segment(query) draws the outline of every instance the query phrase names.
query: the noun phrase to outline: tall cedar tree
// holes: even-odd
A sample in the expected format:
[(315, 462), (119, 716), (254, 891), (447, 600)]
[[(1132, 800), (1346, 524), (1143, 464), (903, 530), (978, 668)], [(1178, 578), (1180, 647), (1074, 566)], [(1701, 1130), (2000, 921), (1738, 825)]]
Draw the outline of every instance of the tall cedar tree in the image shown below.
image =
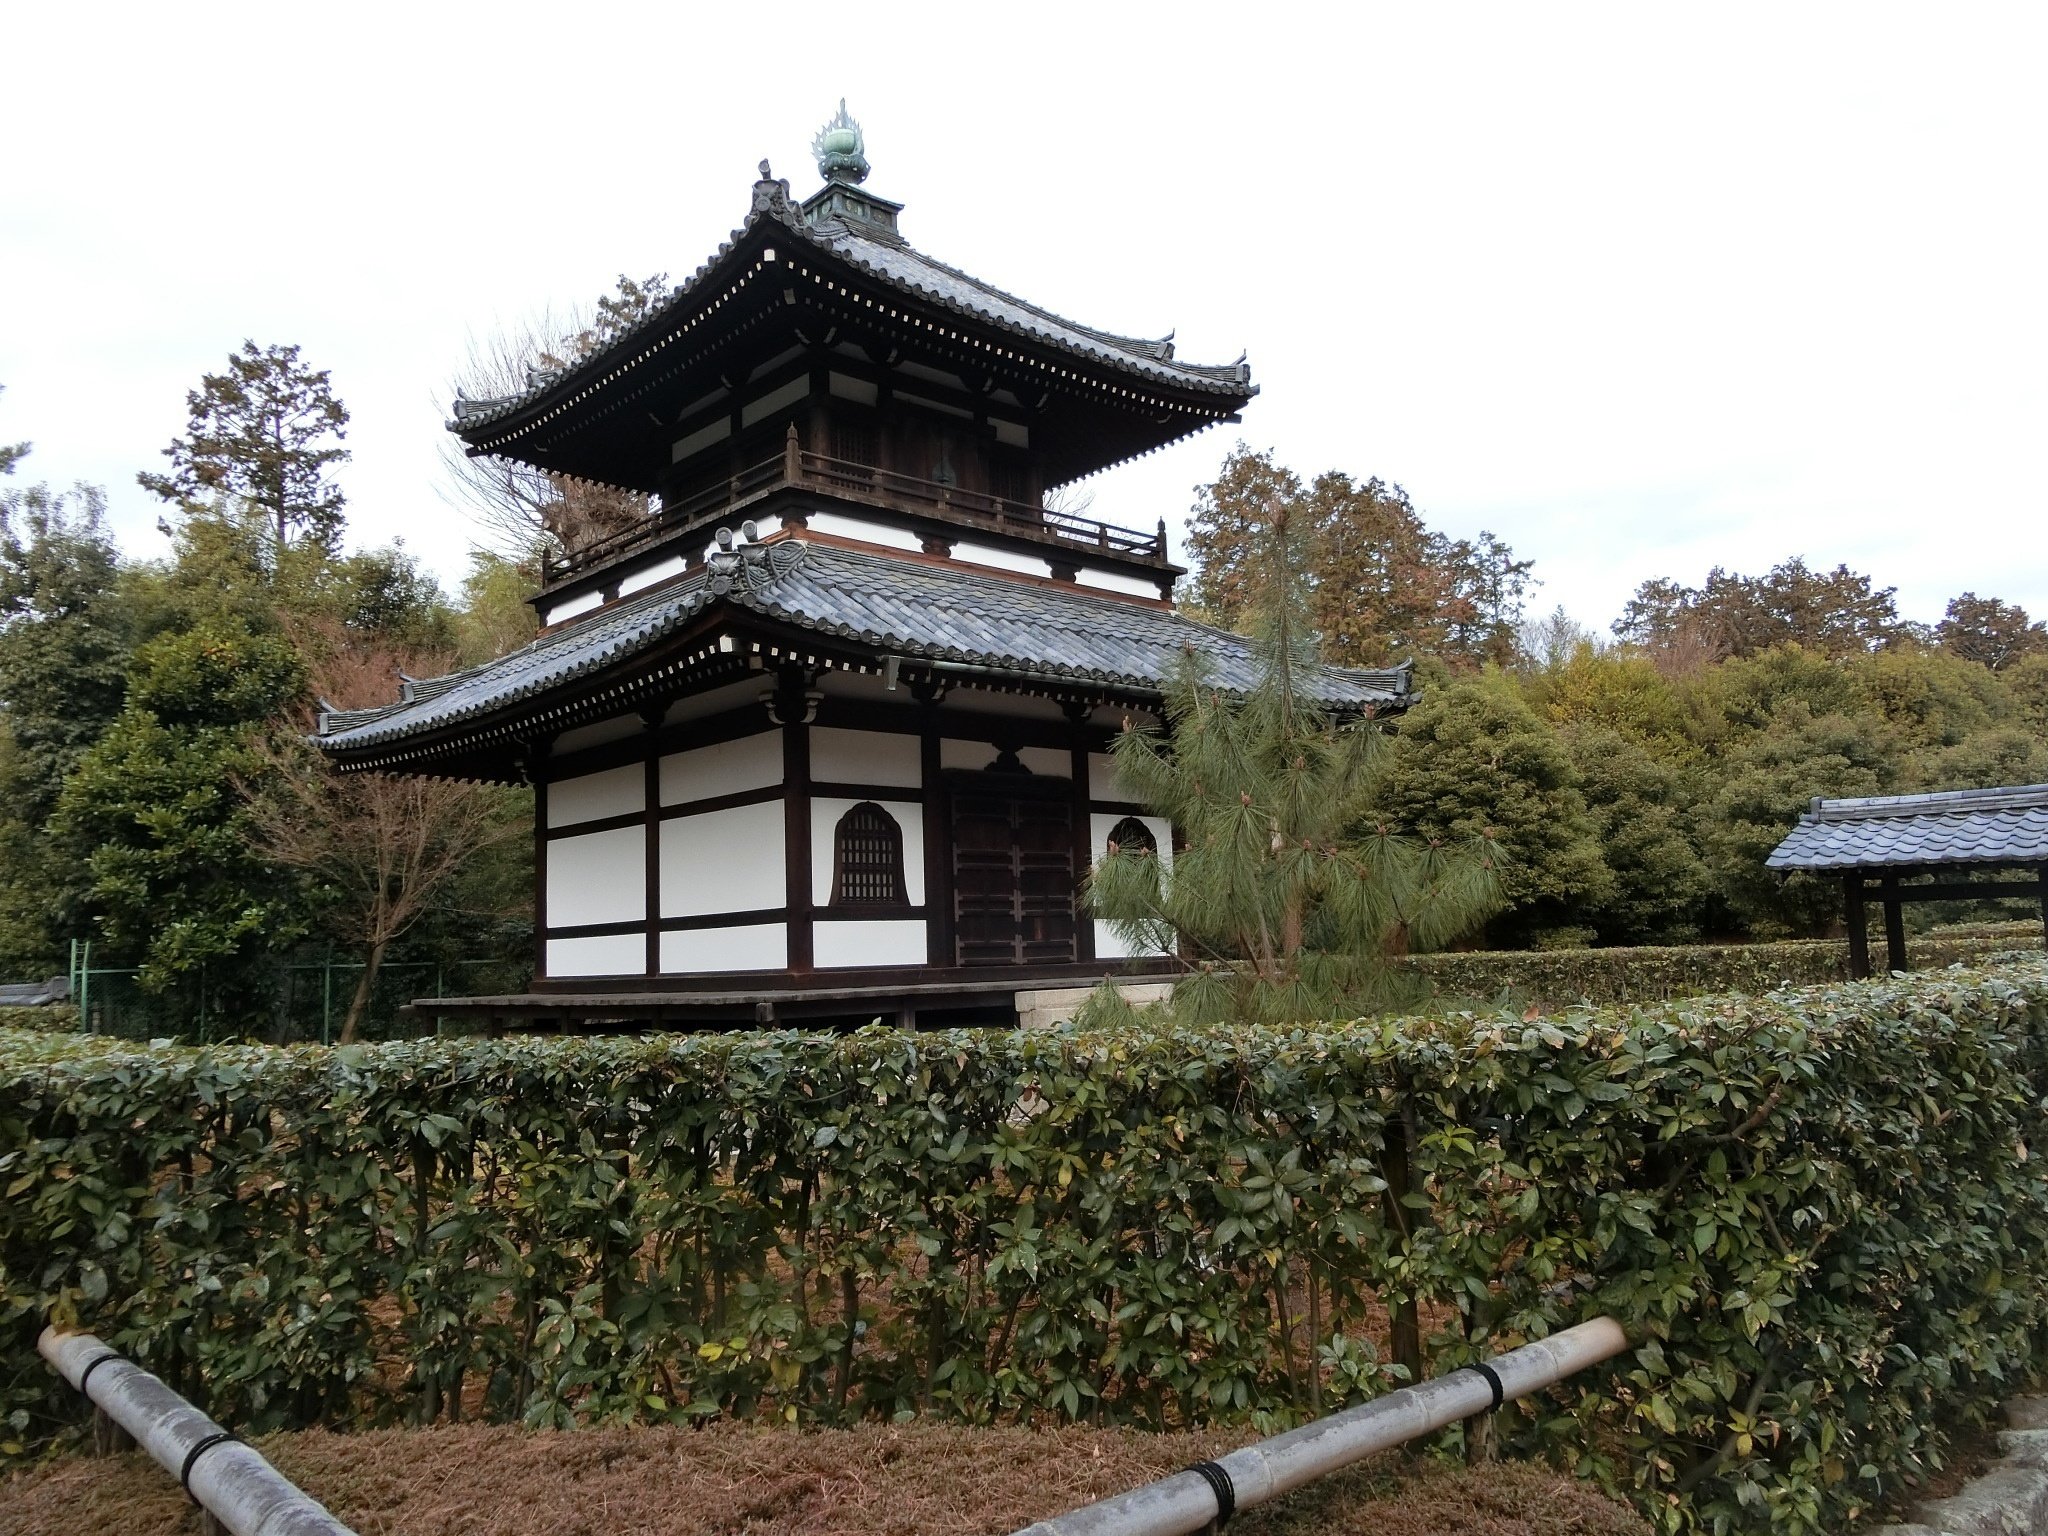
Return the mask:
[(1937, 628), (1937, 638), (1942, 647), (1967, 660), (1973, 661), (1998, 672), (2024, 656), (2048, 652), (2048, 624), (2031, 621), (2026, 609), (1991, 597), (1981, 598), (1971, 591), (1949, 602), (1944, 619)]
[[(625, 529), (648, 514), (647, 496), (547, 472), (503, 457), (470, 457), (452, 436), (443, 441), (443, 460), (451, 478), (453, 499), (475, 517), (514, 562), (530, 562), (536, 554), (561, 556)], [(520, 332), (503, 334), (472, 347), (466, 367), (452, 389), (455, 397), (477, 400), (515, 396), (572, 367), (618, 339), (669, 300), (670, 291), (665, 273), (637, 280), (621, 274), (614, 291), (597, 299), (594, 315), (574, 316), (563, 326), (544, 316)]]
[(330, 553), (338, 547), (343, 521), (344, 494), (327, 479), (329, 468), (350, 456), (341, 445), (350, 414), (331, 392), (329, 372), (303, 366), (297, 345), (260, 348), (250, 339), (239, 354), (231, 354), (226, 373), (203, 375), (200, 388), (188, 394), (188, 436), (174, 439), (164, 451), (172, 466), (170, 474), (139, 473), (137, 482), (189, 514), (231, 500), (260, 510), (272, 529), (274, 557), (281, 562), (286, 549), (303, 538)]
[(1678, 649), (1712, 660), (1753, 655), (1779, 645), (1796, 644), (1832, 657), (1867, 653), (1898, 637), (1901, 631), (1892, 588), (1876, 588), (1870, 578), (1839, 565), (1831, 572), (1815, 571), (1795, 557), (1758, 578), (1713, 568), (1700, 589), (1688, 588), (1663, 577), (1643, 583), (1612, 628), (1618, 638), (1654, 653)]
[(1427, 527), (1400, 486), (1374, 478), (1360, 483), (1340, 471), (1328, 471), (1306, 487), (1294, 472), (1240, 444), (1226, 460), (1215, 483), (1198, 489), (1188, 537), (1195, 604), (1216, 623), (1243, 629), (1263, 602), (1258, 544), (1271, 507), (1284, 507), (1305, 532), (1306, 620), (1319, 639), (1324, 659), (1338, 665), (1378, 665), (1427, 653), (1464, 667), (1512, 660), (1533, 565), (1488, 532), (1475, 541), (1453, 540)]
[[(1151, 850), (1113, 848), (1088, 877), (1087, 904), (1136, 950), (1181, 950), (1195, 967), (1174, 989), (1172, 1011), (1188, 1020), (1284, 1021), (1328, 1019), (1372, 1012), (1407, 998), (1387, 957), (1411, 948), (1436, 948), (1474, 929), (1499, 901), (1495, 851), (1485, 834), (1452, 841), (1411, 841), (1370, 820), (1390, 753), (1384, 732), (1372, 719), (1339, 723), (1306, 692), (1317, 661), (1309, 623), (1313, 592), (1307, 566), (1309, 531), (1277, 497), (1268, 510), (1254, 574), (1262, 683), (1240, 699), (1208, 684), (1193, 655), (1166, 692), (1167, 735), (1128, 726), (1113, 745), (1117, 774), (1131, 795), (1176, 826), (1182, 841), (1168, 868)], [(1115, 1013), (1120, 1001), (1110, 988), (1091, 1004), (1091, 1018)]]

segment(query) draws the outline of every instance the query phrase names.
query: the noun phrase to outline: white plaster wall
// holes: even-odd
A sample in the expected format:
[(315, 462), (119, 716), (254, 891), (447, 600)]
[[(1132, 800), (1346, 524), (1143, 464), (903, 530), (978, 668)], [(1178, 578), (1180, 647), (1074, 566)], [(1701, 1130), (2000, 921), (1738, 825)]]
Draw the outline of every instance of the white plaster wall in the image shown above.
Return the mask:
[(1105, 753), (1090, 753), (1088, 763), (1090, 799), (1131, 802), (1136, 798), (1117, 776), (1113, 756)]
[(877, 920), (841, 921), (816, 921), (813, 926), (814, 964), (819, 968), (849, 968), (867, 966), (924, 965), (928, 959), (926, 922), (918, 920)]
[(916, 788), (921, 785), (920, 739), (913, 735), (814, 726), (810, 732), (811, 780)]
[(549, 840), (546, 853), (545, 925), (551, 927), (645, 920), (645, 831), (635, 826), (603, 832), (570, 836)]
[(1157, 600), (1160, 595), (1158, 583), (1118, 573), (1083, 568), (1077, 574), (1077, 584), (1112, 592), (1149, 598)]
[[(941, 741), (941, 765), (943, 769), (980, 770), (994, 763), (1000, 753), (992, 744), (948, 738)], [(1017, 757), (1036, 776), (1066, 780), (1072, 778), (1072, 756), (1070, 752), (1051, 748), (1027, 747), (1019, 750)]]
[(670, 705), (663, 718), (665, 724), (677, 724), (722, 713), (740, 707), (760, 708), (759, 698), (762, 691), (772, 685), (770, 680), (757, 675), (703, 693), (687, 695)]
[(788, 962), (787, 926), (783, 922), (667, 932), (660, 934), (660, 963), (663, 974), (786, 969)]
[(556, 738), (551, 751), (560, 755), (628, 738), (644, 730), (644, 725), (637, 716), (626, 715), (595, 723), (566, 732)]
[(551, 829), (645, 810), (645, 765), (631, 764), (617, 768), (550, 782), (547, 788), (547, 824)]
[(1000, 569), (1048, 578), (1050, 571), (1046, 559), (1026, 556), (1002, 548), (964, 541), (955, 544), (953, 555), (957, 560)]
[(641, 976), (646, 974), (646, 942), (643, 933), (548, 940), (546, 946), (546, 973), (551, 978), (621, 975)]
[(743, 427), (750, 426), (772, 415), (777, 411), (804, 398), (809, 393), (809, 377), (800, 377), (745, 403), (741, 410), (741, 423)]
[[(812, 800), (812, 848), (813, 904), (823, 909), (830, 901), (837, 823), (855, 805), (863, 802), (848, 798), (817, 798)], [(925, 887), (922, 804), (912, 802), (877, 801), (873, 802), (891, 815), (901, 828), (906, 892), (911, 905), (924, 905)]]
[(671, 576), (680, 574), (687, 566), (683, 556), (677, 555), (650, 564), (628, 573), (620, 579), (619, 588), (622, 595), (633, 593)]
[(603, 600), (601, 592), (592, 590), (564, 600), (539, 613), (539, 622), (544, 626), (559, 623), (593, 610), (600, 606)]
[(783, 777), (783, 748), (781, 731), (771, 730), (757, 735), (686, 750), (664, 756), (660, 764), (660, 793), (663, 806), (781, 784)]
[(787, 901), (783, 804), (776, 800), (665, 820), (660, 827), (660, 896), (662, 917), (689, 916), (785, 907)]
[(807, 518), (808, 526), (818, 532), (913, 552), (921, 550), (921, 541), (917, 535), (905, 529), (835, 513), (815, 512)]
[(677, 440), (672, 444), (672, 463), (679, 463), (712, 444), (726, 440), (731, 434), (731, 422), (728, 414), (718, 418)]
[[(1150, 949), (1134, 948), (1125, 944), (1105, 921), (1094, 920), (1096, 957), (1106, 959), (1171, 954), (1168, 948)], [(1106, 854), (1110, 832), (1125, 818), (1120, 814), (1095, 812), (1091, 814), (1091, 832), (1092, 860), (1098, 860)], [(1138, 817), (1153, 835), (1164, 871), (1171, 871), (1173, 854), (1170, 822), (1164, 818), (1146, 815)]]

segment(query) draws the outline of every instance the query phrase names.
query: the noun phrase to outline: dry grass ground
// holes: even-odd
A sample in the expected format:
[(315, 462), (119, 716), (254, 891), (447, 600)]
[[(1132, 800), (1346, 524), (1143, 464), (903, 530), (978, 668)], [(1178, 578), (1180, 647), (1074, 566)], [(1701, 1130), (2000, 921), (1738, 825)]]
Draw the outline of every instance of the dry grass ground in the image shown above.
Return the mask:
[[(363, 1536), (995, 1536), (1173, 1471), (1243, 1442), (1245, 1436), (909, 1426), (811, 1432), (731, 1426), (530, 1433), (501, 1427), (464, 1426), (421, 1431), (281, 1435), (259, 1442), (266, 1456)], [(1231, 1522), (1233, 1536), (1647, 1536), (1645, 1523), (1589, 1486), (1537, 1467), (1509, 1463), (1474, 1472), (1387, 1456)], [(65, 1458), (0, 1482), (0, 1536), (197, 1536), (198, 1520), (172, 1479), (139, 1454), (101, 1459)]]

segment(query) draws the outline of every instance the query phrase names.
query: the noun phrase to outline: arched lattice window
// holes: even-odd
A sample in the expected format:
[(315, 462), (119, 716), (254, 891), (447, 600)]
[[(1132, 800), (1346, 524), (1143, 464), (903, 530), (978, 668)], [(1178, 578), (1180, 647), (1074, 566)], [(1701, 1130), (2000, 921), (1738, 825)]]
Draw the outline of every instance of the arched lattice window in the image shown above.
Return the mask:
[(835, 906), (901, 906), (909, 904), (905, 884), (902, 832), (894, 817), (873, 802), (862, 802), (849, 809), (837, 824), (831, 904)]
[(1111, 829), (1108, 842), (1121, 852), (1141, 852), (1155, 857), (1158, 852), (1156, 838), (1147, 825), (1139, 818), (1126, 816)]

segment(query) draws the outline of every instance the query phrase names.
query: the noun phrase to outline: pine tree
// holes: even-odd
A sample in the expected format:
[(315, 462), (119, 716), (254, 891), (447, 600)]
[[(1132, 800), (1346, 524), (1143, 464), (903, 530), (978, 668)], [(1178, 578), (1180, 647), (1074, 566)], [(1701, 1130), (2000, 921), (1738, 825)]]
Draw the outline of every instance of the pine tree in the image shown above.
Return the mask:
[[(1142, 803), (1174, 823), (1181, 840), (1170, 867), (1147, 849), (1113, 849), (1089, 876), (1088, 905), (1136, 949), (1180, 949), (1195, 966), (1174, 990), (1173, 1011), (1189, 1021), (1327, 1020), (1378, 1010), (1406, 998), (1389, 955), (1440, 946), (1473, 929), (1497, 903), (1498, 876), (1487, 836), (1427, 843), (1398, 836), (1370, 817), (1390, 755), (1385, 734), (1374, 720), (1338, 721), (1306, 691), (1317, 662), (1310, 634), (1304, 531), (1278, 503), (1271, 510), (1254, 576), (1263, 682), (1243, 698), (1228, 696), (1207, 682), (1195, 657), (1167, 690), (1167, 734), (1127, 727), (1113, 747), (1118, 774)], [(1090, 1017), (1113, 1013), (1115, 993), (1105, 991)]]

